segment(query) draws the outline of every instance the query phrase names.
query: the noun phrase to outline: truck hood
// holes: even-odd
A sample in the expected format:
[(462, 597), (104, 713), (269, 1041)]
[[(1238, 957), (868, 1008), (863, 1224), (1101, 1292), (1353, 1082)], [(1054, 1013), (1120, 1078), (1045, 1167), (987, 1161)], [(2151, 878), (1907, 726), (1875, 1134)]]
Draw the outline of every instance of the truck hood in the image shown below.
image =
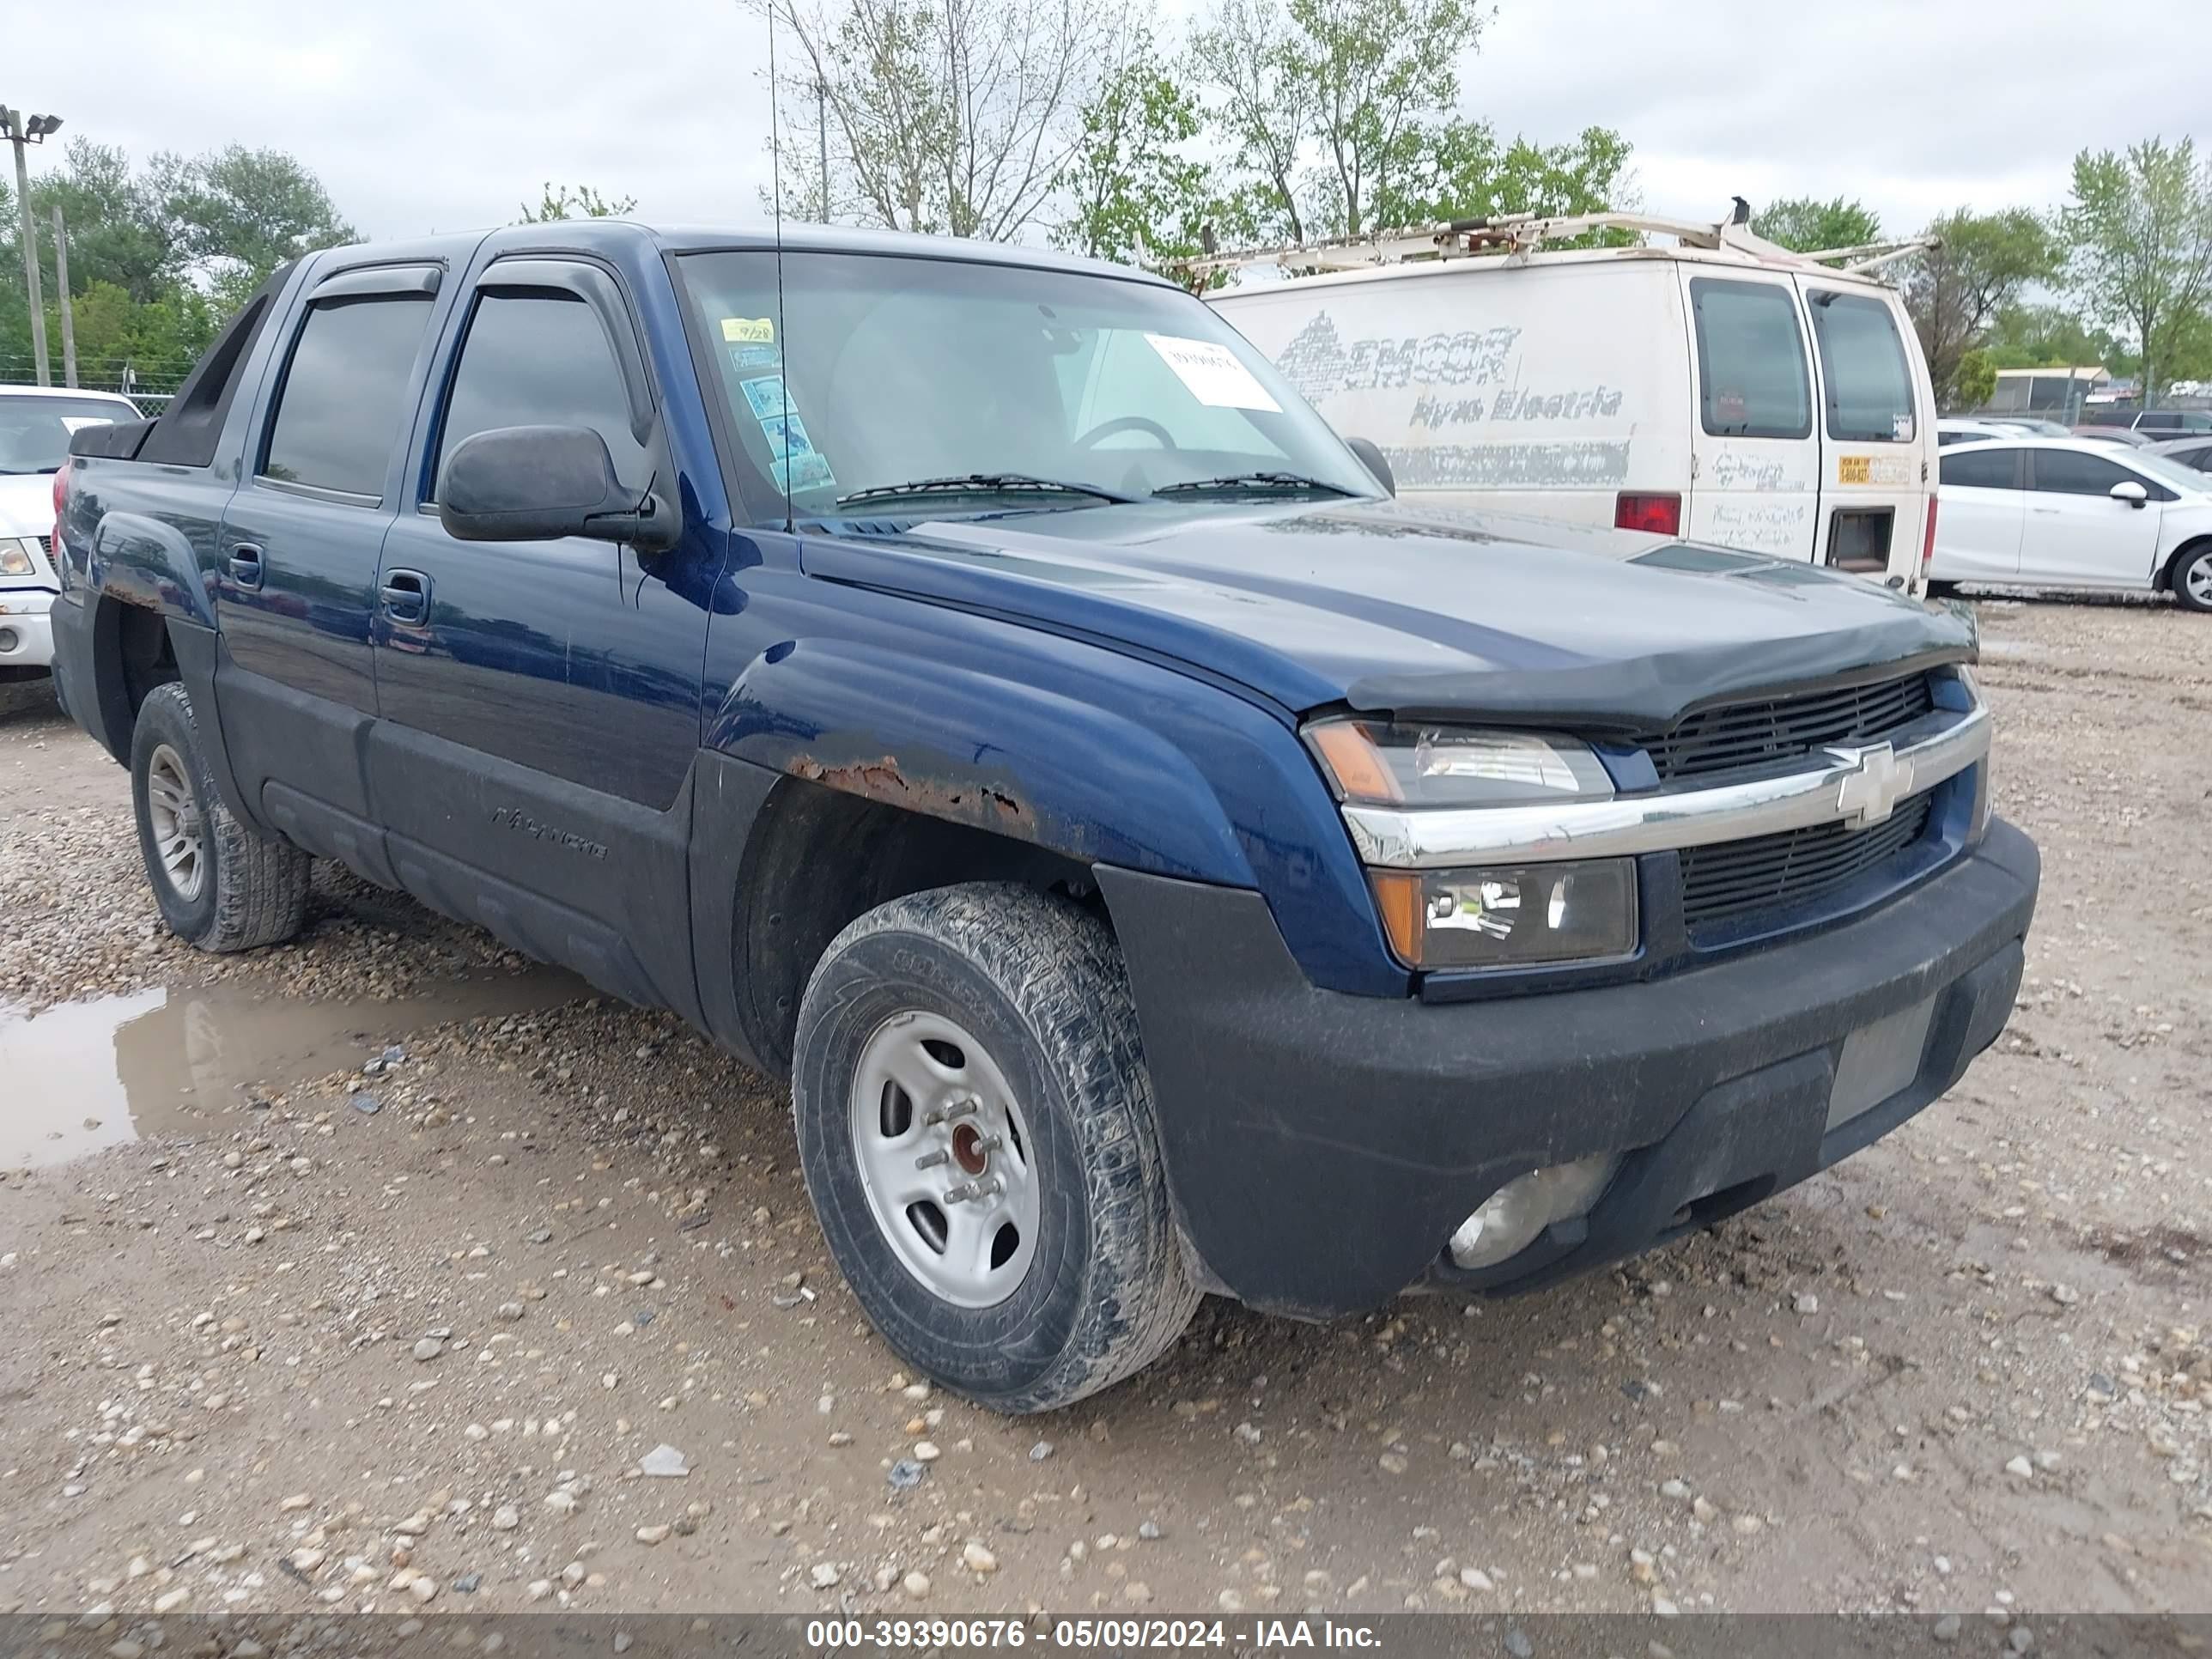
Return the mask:
[(55, 520), (52, 493), (55, 482), (51, 473), (33, 474), (0, 474), (0, 538), (45, 537), (52, 533)]
[(1297, 714), (1332, 705), (1414, 718), (1539, 720), (1596, 733), (1659, 730), (1696, 703), (1887, 665), (1972, 659), (1975, 641), (1970, 623), (1862, 580), (1807, 565), (1633, 533), (1497, 514), (1415, 510), (1386, 501), (1224, 508), (1151, 503), (919, 525), (836, 521), (802, 526), (802, 564), (810, 576), (960, 607), (1103, 642), (1235, 682)]

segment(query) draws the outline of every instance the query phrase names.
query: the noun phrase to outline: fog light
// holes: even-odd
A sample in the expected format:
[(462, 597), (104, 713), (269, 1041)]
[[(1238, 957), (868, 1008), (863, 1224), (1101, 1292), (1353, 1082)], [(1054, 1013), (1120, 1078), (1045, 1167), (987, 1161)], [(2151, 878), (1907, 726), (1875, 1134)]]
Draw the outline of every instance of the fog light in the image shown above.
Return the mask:
[(1452, 1234), (1448, 1249), (1455, 1264), (1464, 1269), (1486, 1268), (1506, 1261), (1532, 1243), (1551, 1224), (1585, 1215), (1601, 1195), (1619, 1166), (1619, 1154), (1598, 1154), (1566, 1164), (1542, 1168), (1509, 1182), (1475, 1211)]
[(13, 628), (0, 627), (0, 655), (13, 653), (21, 645), (21, 635)]

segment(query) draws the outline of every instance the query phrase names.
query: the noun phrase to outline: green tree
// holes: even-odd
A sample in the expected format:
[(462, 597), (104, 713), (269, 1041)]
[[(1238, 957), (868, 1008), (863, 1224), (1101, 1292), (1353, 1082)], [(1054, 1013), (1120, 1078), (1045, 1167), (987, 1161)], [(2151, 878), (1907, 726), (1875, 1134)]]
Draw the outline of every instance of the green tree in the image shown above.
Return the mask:
[(549, 181), (543, 185), (540, 202), (534, 210), (527, 204), (521, 204), (521, 216), (513, 222), (522, 224), (552, 222), (580, 218), (623, 217), (635, 210), (636, 198), (627, 195), (617, 198), (604, 196), (589, 185), (556, 185)]
[(181, 245), (227, 310), (235, 308), (279, 264), (311, 251), (357, 241), (360, 234), (339, 216), (325, 187), (314, 173), (287, 152), (234, 145), (195, 159), (182, 167), (169, 206)]
[(1878, 216), (1860, 202), (1838, 196), (1825, 202), (1811, 198), (1784, 198), (1772, 202), (1753, 216), (1749, 226), (1754, 234), (1795, 252), (1806, 252), (1859, 246), (1881, 240), (1882, 233)]
[(1073, 202), (1071, 216), (1052, 232), (1056, 245), (1094, 257), (1129, 259), (1141, 246), (1159, 261), (1197, 255), (1204, 225), (1225, 215), (1211, 199), (1209, 169), (1188, 154), (1188, 147), (1200, 134), (1202, 116), (1194, 98), (1176, 83), (1158, 53), (1150, 30), (1140, 26), (1128, 39), (1124, 55), (1079, 112), (1079, 143), (1062, 182)]
[(1967, 410), (1981, 408), (1988, 403), (1996, 387), (1996, 368), (1988, 350), (1977, 347), (1963, 352), (1954, 366), (1948, 383), (1951, 400), (1943, 406)]
[(2212, 303), (2212, 163), (2198, 165), (2192, 140), (2185, 137), (2172, 145), (2153, 137), (2124, 153), (2082, 151), (2075, 160), (2071, 196), (2059, 215), (2071, 282), (2090, 317), (2130, 334), (2142, 358), (2141, 380), (2145, 404), (2154, 400), (2170, 373), (2170, 363)]
[(797, 44), (777, 92), (787, 116), (776, 137), (786, 200), (802, 209), (819, 191), (808, 172), (830, 173), (830, 191), (821, 215), (890, 228), (1006, 240), (1017, 238), (1049, 210), (1078, 139), (1079, 119), (1130, 21), (1123, 0), (750, 0)]
[(2104, 367), (2118, 370), (2120, 349), (2107, 332), (2090, 330), (2077, 313), (2058, 304), (2009, 305), (1999, 312), (1989, 332), (1988, 354), (1996, 368), (2044, 367)]
[(1188, 40), (1188, 72), (1210, 100), (1208, 114), (1227, 139), (1239, 178), (1232, 193), (1253, 240), (1304, 241), (1309, 231), (1298, 199), (1298, 155), (1312, 124), (1309, 90), (1296, 71), (1295, 46), (1279, 0), (1218, 0), (1215, 9)]
[[(1223, 0), (1191, 39), (1190, 68), (1232, 145), (1261, 220), (1279, 225), (1290, 240), (1359, 233), (1382, 227), (1381, 204), (1408, 193), (1392, 173), (1419, 167), (1425, 125), (1441, 118), (1455, 95), (1457, 60), (1477, 42), (1489, 13), (1475, 0)], [(1319, 164), (1300, 174), (1301, 154), (1310, 144)]]
[(1489, 123), (1455, 118), (1418, 129), (1410, 161), (1394, 173), (1391, 189), (1377, 196), (1377, 222), (1392, 225), (1417, 225), (1459, 217), (1528, 213), (1547, 216), (1589, 213), (1631, 206), (1628, 169), (1632, 147), (1617, 131), (1591, 126), (1570, 143), (1544, 147), (1521, 137), (1501, 150)]
[(1449, 108), (1455, 93), (1457, 59), (1475, 45), (1487, 15), (1471, 0), (1287, 0), (1291, 32), (1286, 69), (1311, 109), (1311, 130), (1323, 153), (1333, 221), (1324, 234), (1352, 234), (1378, 228), (1372, 214), (1374, 197), (1388, 191), (1391, 163), (1403, 160), (1419, 125)]
[(1982, 216), (1963, 208), (1930, 221), (1927, 231), (1940, 245), (1912, 257), (1903, 274), (1900, 290), (1924, 352), (1939, 401), (1944, 407), (1977, 407), (1987, 397), (1972, 398), (1958, 380), (1966, 356), (1985, 343), (2000, 315), (2031, 285), (2053, 276), (2058, 255), (2048, 227), (2031, 210), (2018, 208)]
[(126, 151), (79, 137), (70, 142), (63, 167), (37, 181), (32, 192), (35, 216), (42, 230), (50, 230), (52, 210), (60, 207), (68, 229), (71, 290), (81, 293), (96, 283), (114, 283), (140, 304), (152, 303), (171, 290), (183, 274), (187, 258), (169, 205), (185, 165), (174, 155), (155, 155), (143, 171), (134, 171)]

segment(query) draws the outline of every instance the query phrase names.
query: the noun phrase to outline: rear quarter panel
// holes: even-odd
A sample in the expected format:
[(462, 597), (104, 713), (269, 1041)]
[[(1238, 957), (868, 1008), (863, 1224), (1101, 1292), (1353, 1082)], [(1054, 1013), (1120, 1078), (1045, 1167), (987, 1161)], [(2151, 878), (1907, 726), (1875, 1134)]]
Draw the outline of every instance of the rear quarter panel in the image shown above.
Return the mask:
[(1621, 490), (1687, 491), (1690, 454), (1681, 411), (1688, 398), (1686, 326), (1669, 264), (1614, 257), (1583, 263), (1470, 261), (1448, 265), (1399, 267), (1350, 277), (1259, 285), (1213, 297), (1221, 314), (1277, 364), (1340, 434), (1372, 439), (1391, 462), (1401, 501), (1420, 507), (1516, 511), (1575, 522), (1611, 525)]

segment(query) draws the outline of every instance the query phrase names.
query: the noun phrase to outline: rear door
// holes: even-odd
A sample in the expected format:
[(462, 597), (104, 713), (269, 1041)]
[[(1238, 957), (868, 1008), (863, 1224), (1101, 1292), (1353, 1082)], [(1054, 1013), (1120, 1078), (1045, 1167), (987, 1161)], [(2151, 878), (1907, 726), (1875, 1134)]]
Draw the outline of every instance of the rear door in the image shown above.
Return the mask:
[(1936, 544), (1930, 577), (1937, 580), (2011, 580), (2018, 577), (2027, 503), (2026, 451), (2014, 446), (1979, 446), (1948, 452), (1941, 459), (1941, 485)]
[(381, 541), (393, 518), (399, 450), (414, 409), (442, 272), (433, 264), (342, 269), (319, 282), (293, 319), (249, 430), (242, 481), (224, 510), (215, 575), (218, 619), (226, 656), (217, 667), (217, 705), (227, 750), (241, 795), (304, 846), (380, 875), (360, 763), (362, 733), (375, 715), (376, 698), (369, 630)]
[(1823, 446), (1818, 545), (1820, 562), (1879, 579), (1893, 574), (1911, 582), (1920, 550), (1930, 488), (1923, 412), (1934, 407), (1917, 350), (1911, 349), (1893, 297), (1881, 290), (1802, 277), (1798, 280), (1811, 324), (1820, 379)]
[(1684, 533), (1692, 539), (1807, 561), (1813, 557), (1820, 485), (1810, 368), (1796, 290), (1789, 276), (1750, 272), (1708, 275), (1715, 268), (1686, 262), (1681, 268), (1692, 325), (1694, 482)]
[[(2153, 578), (2163, 501), (2177, 499), (2173, 491), (2111, 459), (2069, 448), (2051, 447), (2030, 450), (2027, 502), (2021, 561), (2022, 580), (2051, 586), (2146, 588)], [(2130, 481), (2142, 486), (2148, 501), (2141, 506), (2112, 497), (2113, 486)]]

